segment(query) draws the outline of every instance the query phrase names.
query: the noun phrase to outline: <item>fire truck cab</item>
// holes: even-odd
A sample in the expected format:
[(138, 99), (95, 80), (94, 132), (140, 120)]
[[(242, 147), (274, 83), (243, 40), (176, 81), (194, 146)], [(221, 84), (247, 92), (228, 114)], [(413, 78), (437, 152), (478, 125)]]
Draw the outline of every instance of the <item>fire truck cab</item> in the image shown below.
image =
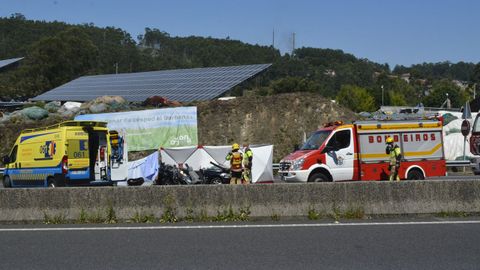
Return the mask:
[(387, 180), (389, 175), (389, 157), (385, 152), (387, 138), (392, 137), (397, 145), (401, 148), (402, 156), (399, 171), (400, 179), (407, 179), (418, 180), (430, 177), (446, 176), (446, 164), (444, 156), (442, 132), (442, 123), (438, 120), (416, 120), (414, 121), (363, 121), (345, 125), (341, 122), (328, 123), (322, 128), (312, 133), (300, 149), (284, 157), (280, 162), (279, 173), (283, 181), (292, 182), (315, 182), (361, 180)]

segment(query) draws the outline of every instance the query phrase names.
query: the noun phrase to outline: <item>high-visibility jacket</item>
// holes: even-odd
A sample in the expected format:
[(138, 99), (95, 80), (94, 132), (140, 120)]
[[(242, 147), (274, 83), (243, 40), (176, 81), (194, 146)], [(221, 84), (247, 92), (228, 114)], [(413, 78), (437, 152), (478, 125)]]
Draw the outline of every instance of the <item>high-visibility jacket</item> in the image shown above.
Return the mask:
[(395, 165), (400, 162), (401, 156), (401, 150), (399, 146), (395, 144), (393, 147), (391, 147), (387, 146), (387, 154), (389, 154), (390, 161), (390, 165)]
[(243, 158), (243, 163), (246, 168), (251, 169), (252, 166), (253, 154), (252, 150), (250, 148), (246, 148), (245, 151)]
[(231, 168), (232, 171), (242, 171), (242, 164), (243, 156), (241, 152), (235, 151), (237, 152), (229, 153), (226, 158), (228, 160), (230, 160)]

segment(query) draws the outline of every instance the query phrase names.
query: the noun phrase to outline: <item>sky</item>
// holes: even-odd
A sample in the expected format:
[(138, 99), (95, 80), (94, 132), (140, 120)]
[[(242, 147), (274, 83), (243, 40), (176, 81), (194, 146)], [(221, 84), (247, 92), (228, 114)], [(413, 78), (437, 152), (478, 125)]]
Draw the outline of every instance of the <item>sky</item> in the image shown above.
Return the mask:
[(388, 63), (392, 69), (396, 64), (408, 66), (425, 62), (435, 62), (448, 61), (455, 63), (460, 61), (476, 63), (480, 61), (480, 1), (474, 0), (322, 0), (244, 0), (240, 1), (216, 0), (137, 0), (133, 1), (119, 0), (0, 0), (0, 17), (8, 17), (14, 13), (22, 13), (27, 19), (51, 21), (57, 20), (73, 24), (92, 23), (100, 27), (112, 26), (124, 29), (134, 38), (143, 33), (146, 27), (155, 28), (168, 33), (172, 36), (197, 36), (236, 39), (250, 44), (273, 45), (284, 53), (292, 51), (295, 34), (295, 48), (306, 47), (340, 49), (359, 58), (365, 58), (378, 63)]

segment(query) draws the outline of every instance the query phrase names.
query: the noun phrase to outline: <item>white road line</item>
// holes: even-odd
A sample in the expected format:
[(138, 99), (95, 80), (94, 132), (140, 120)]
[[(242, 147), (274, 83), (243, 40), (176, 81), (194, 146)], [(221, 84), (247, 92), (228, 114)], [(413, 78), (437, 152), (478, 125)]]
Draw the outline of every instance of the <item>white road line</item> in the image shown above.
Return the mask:
[(127, 226), (105, 227), (62, 227), (40, 228), (0, 228), (0, 232), (33, 232), (56, 231), (104, 231), (127, 230), (168, 230), (191, 229), (232, 229), (255, 228), (284, 228), (307, 227), (323, 227), (368, 226), (388, 226), (411, 225), (443, 225), (466, 224), (480, 224), (480, 220), (469, 220), (465, 221), (436, 221), (390, 222), (340, 223), (323, 223), (301, 224), (253, 224), (231, 225), (182, 225), (174, 226), (170, 225), (164, 226), (160, 225), (156, 226)]

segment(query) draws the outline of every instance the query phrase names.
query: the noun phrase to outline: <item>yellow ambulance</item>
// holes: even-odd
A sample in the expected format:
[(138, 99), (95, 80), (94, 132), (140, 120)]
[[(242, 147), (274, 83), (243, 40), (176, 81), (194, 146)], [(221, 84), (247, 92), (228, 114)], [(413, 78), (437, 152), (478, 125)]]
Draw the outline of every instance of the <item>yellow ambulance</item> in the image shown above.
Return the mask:
[(2, 157), (5, 168), (3, 180), (4, 187), (50, 187), (88, 184), (92, 182), (111, 182), (111, 166), (113, 162), (117, 162), (122, 145), (119, 142), (119, 137), (117, 131), (108, 131), (106, 122), (86, 121), (67, 121), (43, 128), (29, 129), (22, 131), (15, 143), (9, 155)]

